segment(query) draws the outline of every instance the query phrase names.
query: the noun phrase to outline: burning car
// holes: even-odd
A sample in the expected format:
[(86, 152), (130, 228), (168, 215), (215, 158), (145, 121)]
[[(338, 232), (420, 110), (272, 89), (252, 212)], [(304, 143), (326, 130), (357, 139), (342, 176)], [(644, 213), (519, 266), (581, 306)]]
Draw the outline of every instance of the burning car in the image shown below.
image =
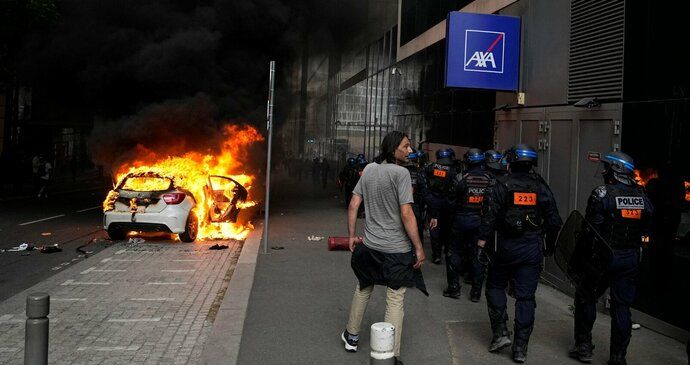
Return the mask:
[(176, 234), (182, 242), (192, 242), (196, 240), (201, 227), (224, 223), (235, 223), (242, 208), (247, 206), (248, 191), (242, 184), (230, 177), (215, 175), (207, 176), (205, 185), (195, 193), (184, 188), (183, 184), (179, 184), (175, 176), (168, 176), (150, 171), (128, 173), (121, 178), (115, 188), (111, 190), (104, 202), (104, 228), (112, 240), (123, 240), (130, 231), (145, 232), (164, 232)]

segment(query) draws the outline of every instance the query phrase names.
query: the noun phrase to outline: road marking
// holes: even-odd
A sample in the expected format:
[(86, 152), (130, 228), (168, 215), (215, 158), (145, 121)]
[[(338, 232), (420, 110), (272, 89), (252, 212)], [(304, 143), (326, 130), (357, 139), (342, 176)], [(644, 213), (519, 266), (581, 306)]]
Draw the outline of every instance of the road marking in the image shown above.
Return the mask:
[(94, 346), (88, 347), (90, 346), (84, 347), (79, 347), (78, 346), (77, 351), (135, 351), (139, 350), (140, 346), (134, 345), (130, 345), (132, 346), (122, 346), (100, 347)]
[(178, 273), (189, 272), (193, 272), (197, 271), (195, 269), (183, 270), (168, 270), (164, 269), (160, 271), (165, 272)]
[(101, 263), (105, 263), (110, 261), (117, 262), (139, 262), (143, 260), (137, 259), (119, 259), (107, 258), (102, 260), (101, 259)]
[(87, 274), (93, 272), (125, 272), (128, 270), (120, 269), (96, 269), (96, 267), (90, 267), (90, 268), (86, 270), (81, 272), (80, 274)]
[(147, 285), (183, 285), (188, 284), (185, 282), (148, 282)]
[(18, 224), (19, 226), (23, 226), (41, 222), (53, 219), (60, 218), (65, 216), (65, 214), (61, 214), (61, 215), (54, 216), (46, 218), (28, 222), (26, 222)]
[(108, 322), (159, 322), (161, 319), (161, 317), (155, 317), (153, 318), (148, 318), (128, 319), (108, 319), (107, 323)]
[(177, 260), (171, 260), (174, 262), (200, 262), (204, 260), (196, 259), (179, 259)]
[(87, 208), (75, 211), (78, 213), (84, 212), (97, 209), (100, 208), (102, 208), (102, 206), (96, 206), (88, 208)]
[(176, 299), (174, 298), (132, 298), (129, 300), (136, 301), (173, 301)]
[(71, 279), (66, 281), (61, 284), (62, 286), (73, 285), (110, 285), (110, 283), (108, 282), (78, 282), (74, 280)]

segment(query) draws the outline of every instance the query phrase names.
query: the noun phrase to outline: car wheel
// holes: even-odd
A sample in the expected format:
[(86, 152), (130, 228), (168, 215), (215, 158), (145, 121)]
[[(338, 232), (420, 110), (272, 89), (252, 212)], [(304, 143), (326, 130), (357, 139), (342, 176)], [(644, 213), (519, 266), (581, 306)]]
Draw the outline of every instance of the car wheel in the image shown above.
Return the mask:
[(187, 220), (185, 228), (185, 232), (179, 234), (179, 239), (183, 242), (191, 242), (195, 241), (197, 236), (198, 230), (198, 219), (194, 211), (190, 211)]
[(114, 241), (119, 240), (124, 240), (126, 237), (126, 232), (121, 230), (112, 228), (108, 228), (107, 233), (110, 239)]

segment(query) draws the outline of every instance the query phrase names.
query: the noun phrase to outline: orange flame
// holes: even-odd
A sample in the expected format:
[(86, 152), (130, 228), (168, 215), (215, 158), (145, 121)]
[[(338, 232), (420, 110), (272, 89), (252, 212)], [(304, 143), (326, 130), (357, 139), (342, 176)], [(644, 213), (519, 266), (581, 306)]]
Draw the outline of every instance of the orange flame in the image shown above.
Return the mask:
[(690, 181), (684, 181), (685, 193), (685, 200), (688, 202), (690, 202)]
[[(141, 145), (137, 145), (137, 155), (141, 156), (137, 160), (128, 162), (116, 168), (116, 178), (119, 184), (124, 177), (131, 173), (151, 172), (161, 176), (169, 177), (174, 180), (175, 187), (185, 189), (192, 193), (197, 203), (194, 210), (199, 222), (198, 239), (244, 239), (253, 228), (250, 222), (242, 223), (213, 223), (208, 220), (208, 209), (209, 205), (204, 190), (208, 183), (208, 179), (210, 175), (228, 176), (243, 185), (250, 194), (246, 202), (238, 204), (238, 208), (247, 208), (257, 204), (252, 198), (251, 187), (257, 176), (246, 170), (244, 162), (248, 156), (246, 151), (250, 145), (263, 140), (263, 136), (253, 127), (245, 126), (227, 125), (222, 130), (223, 138), (217, 154), (193, 152), (185, 152), (177, 156), (160, 157), (154, 152)], [(132, 190), (156, 190), (149, 186), (153, 183), (144, 179), (140, 181), (133, 181)], [(103, 204), (106, 211), (112, 205), (113, 199), (117, 199), (112, 190)], [(154, 179), (156, 184), (160, 184), (161, 179)]]
[(650, 179), (658, 178), (658, 174), (654, 169), (650, 168), (647, 168), (643, 170), (634, 169), (634, 178), (637, 183), (638, 184), (642, 186), (646, 186)]

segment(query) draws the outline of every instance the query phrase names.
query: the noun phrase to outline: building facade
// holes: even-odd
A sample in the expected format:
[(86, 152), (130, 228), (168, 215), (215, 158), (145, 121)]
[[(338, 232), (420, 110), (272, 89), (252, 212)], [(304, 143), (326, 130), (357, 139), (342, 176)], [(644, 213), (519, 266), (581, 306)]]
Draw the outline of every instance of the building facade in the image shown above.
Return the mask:
[[(660, 5), (650, 1), (542, 0), (486, 0), (464, 1), (434, 0), (401, 0), (379, 7), (375, 16), (369, 15), (368, 24), (374, 24), (353, 37), (346, 49), (331, 49), (309, 68), (305, 138), (294, 140), (304, 153), (340, 160), (347, 154), (363, 153), (370, 159), (375, 156), (382, 137), (390, 130), (405, 130), (415, 145), (431, 153), (441, 144), (461, 150), (471, 147), (505, 149), (519, 142), (531, 144), (540, 153), (538, 170), (551, 186), (563, 219), (573, 210), (584, 211), (589, 193), (602, 182), (600, 164), (591, 161), (595, 155), (621, 149), (635, 158), (641, 183), (646, 185), (656, 209), (651, 245), (644, 247), (634, 320), (680, 339), (690, 338), (690, 312), (684, 309), (690, 304), (690, 158), (685, 157), (690, 136), (687, 120), (690, 116), (690, 72), (671, 56), (678, 47), (678, 34), (683, 34), (683, 17), (689, 5)], [(518, 92), (447, 88), (444, 84), (446, 61), (446, 18), (449, 11), (518, 16), (521, 21), (521, 44)], [(551, 258), (545, 262), (544, 280), (572, 295), (573, 289)], [(297, 119), (286, 122), (284, 132), (297, 136)]]

